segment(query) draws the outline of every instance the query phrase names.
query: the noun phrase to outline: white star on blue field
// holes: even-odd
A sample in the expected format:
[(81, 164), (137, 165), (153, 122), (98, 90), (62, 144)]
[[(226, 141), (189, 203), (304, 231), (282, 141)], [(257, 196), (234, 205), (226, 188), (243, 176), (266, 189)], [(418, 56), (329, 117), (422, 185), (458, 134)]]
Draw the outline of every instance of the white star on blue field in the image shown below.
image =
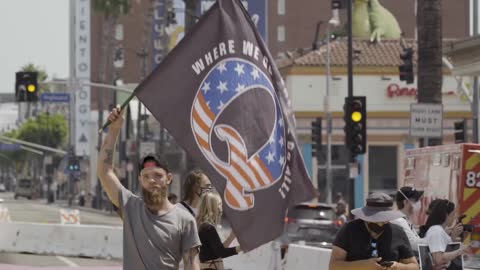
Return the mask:
[[(266, 74), (256, 66), (250, 62), (236, 58), (225, 60), (217, 64), (215, 68), (209, 73), (200, 87), (206, 103), (209, 107), (216, 117), (225, 107), (231, 101), (246, 91), (260, 88), (268, 90), (275, 98), (277, 119), (274, 132), (268, 143), (260, 152), (260, 158), (268, 168), (275, 180), (283, 174), (283, 166), (285, 162), (286, 145), (285, 134), (284, 121), (281, 108), (274, 88)], [(264, 101), (257, 101), (261, 104), (265, 102), (269, 102), (269, 99)]]

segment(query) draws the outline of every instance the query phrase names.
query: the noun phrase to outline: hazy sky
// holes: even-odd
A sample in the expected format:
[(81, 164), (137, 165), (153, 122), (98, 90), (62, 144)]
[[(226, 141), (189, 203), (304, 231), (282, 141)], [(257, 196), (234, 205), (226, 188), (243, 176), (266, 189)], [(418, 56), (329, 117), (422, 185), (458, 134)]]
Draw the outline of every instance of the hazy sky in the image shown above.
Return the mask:
[(14, 88), (15, 72), (20, 70), (21, 66), (31, 63), (43, 67), (46, 71), (50, 79), (54, 76), (58, 78), (64, 78), (68, 76), (69, 54), (69, 0), (1, 0), (0, 17), (0, 32), (1, 36), (0, 47), (0, 92), (14, 92)]

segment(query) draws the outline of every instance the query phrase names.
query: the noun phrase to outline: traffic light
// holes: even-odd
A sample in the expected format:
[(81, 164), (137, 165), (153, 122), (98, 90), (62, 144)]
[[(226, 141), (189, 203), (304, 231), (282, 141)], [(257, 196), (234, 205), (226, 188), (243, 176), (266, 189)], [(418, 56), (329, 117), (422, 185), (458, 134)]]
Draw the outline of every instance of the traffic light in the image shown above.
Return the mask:
[(73, 156), (70, 156), (69, 159), (68, 167), (68, 171), (73, 172), (79, 172), (80, 170), (80, 163), (77, 157)]
[(38, 101), (38, 85), (37, 81), (38, 73), (36, 72), (16, 72), (15, 91), (16, 102), (34, 102)]
[(403, 64), (399, 66), (399, 75), (400, 81), (404, 81), (408, 84), (410, 84), (414, 82), (413, 61), (413, 48), (406, 48), (402, 54), (400, 54), (400, 58), (403, 60)]
[(318, 117), (313, 121), (312, 120), (311, 125), (312, 147), (312, 156), (316, 156), (319, 157), (321, 151), (322, 143), (322, 118)]
[(366, 153), (366, 143), (367, 139), (366, 126), (366, 96), (355, 96), (353, 97), (346, 97), (345, 100), (344, 110), (345, 130), (345, 142), (347, 149), (351, 152), (353, 156)]
[(454, 133), (455, 143), (465, 143), (467, 140), (467, 128), (466, 119), (463, 119), (465, 120), (455, 122), (454, 125)]

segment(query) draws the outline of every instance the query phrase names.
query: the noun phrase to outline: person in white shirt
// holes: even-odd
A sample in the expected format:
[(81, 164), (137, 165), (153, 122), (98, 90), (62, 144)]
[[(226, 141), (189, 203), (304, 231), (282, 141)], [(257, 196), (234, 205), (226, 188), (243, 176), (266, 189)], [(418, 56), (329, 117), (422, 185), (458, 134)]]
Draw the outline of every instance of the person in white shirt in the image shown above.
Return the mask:
[(456, 221), (456, 217), (455, 204), (447, 199), (437, 201), (430, 211), (426, 224), (421, 229), (421, 233), (426, 232), (425, 238), (432, 255), (434, 265), (446, 264), (448, 265), (451, 261), (457, 257), (469, 253), (470, 247), (462, 244), (459, 249), (450, 252), (446, 252), (447, 245), (456, 240), (463, 232), (463, 226), (460, 222), (454, 226), (450, 236), (445, 230)]
[(419, 211), (421, 206), (420, 198), (421, 199), (425, 191), (416, 190), (415, 188), (405, 186), (398, 190), (395, 198), (397, 207), (401, 212), (405, 214), (405, 217), (397, 219), (391, 222), (391, 223), (399, 225), (403, 229), (407, 236), (410, 243), (411, 247), (415, 254), (418, 254), (418, 244), (426, 244), (426, 241), (419, 236), (409, 218), (415, 213)]

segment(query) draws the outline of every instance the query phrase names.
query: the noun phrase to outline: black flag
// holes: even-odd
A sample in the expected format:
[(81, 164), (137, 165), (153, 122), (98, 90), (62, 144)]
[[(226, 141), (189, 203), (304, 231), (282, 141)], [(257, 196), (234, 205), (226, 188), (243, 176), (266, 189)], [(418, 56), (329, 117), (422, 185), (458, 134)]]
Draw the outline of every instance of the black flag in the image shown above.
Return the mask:
[(158, 120), (206, 172), (224, 200), (224, 210), (242, 247), (246, 250), (250, 250), (278, 237), (283, 231), (286, 208), (296, 203), (307, 201), (313, 197), (313, 188), (296, 141), (293, 115), (284, 84), (271, 56), (244, 7), (238, 0), (220, 0), (211, 8), (177, 46), (135, 91), (136, 95)]

